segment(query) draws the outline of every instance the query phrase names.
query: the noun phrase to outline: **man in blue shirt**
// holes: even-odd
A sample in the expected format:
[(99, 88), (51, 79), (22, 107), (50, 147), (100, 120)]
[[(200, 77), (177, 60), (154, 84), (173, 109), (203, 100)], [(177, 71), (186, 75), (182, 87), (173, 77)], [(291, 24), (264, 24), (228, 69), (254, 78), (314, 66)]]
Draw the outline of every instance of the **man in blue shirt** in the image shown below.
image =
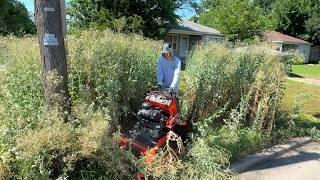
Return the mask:
[(169, 88), (176, 93), (178, 93), (179, 80), (179, 76), (181, 68), (181, 62), (179, 58), (175, 56), (174, 56), (172, 47), (168, 44), (167, 43), (162, 46), (162, 56), (159, 57), (157, 68), (157, 81), (158, 85), (159, 85)]

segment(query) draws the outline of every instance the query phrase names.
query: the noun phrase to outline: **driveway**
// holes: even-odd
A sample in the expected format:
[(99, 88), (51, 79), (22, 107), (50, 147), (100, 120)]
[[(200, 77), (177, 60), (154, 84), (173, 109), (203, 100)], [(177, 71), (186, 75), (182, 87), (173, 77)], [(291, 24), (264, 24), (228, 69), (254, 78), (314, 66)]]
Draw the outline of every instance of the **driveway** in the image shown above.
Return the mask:
[(304, 145), (280, 156), (262, 164), (248, 171), (238, 175), (233, 178), (239, 180), (300, 180), (320, 180), (320, 143), (316, 142), (311, 142)]

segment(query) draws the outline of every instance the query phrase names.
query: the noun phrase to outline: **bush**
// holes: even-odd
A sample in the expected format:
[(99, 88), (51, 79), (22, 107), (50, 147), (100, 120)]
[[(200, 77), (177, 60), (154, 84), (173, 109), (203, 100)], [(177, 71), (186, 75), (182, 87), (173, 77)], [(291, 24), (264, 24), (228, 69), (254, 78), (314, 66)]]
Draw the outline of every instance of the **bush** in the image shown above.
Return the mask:
[(304, 57), (302, 56), (295, 56), (290, 58), (287, 60), (287, 64), (288, 63), (291, 65), (297, 65), (304, 64)]
[(290, 53), (284, 56), (282, 56), (282, 60), (284, 64), (285, 64), (287, 69), (287, 73), (291, 73), (292, 71), (292, 65), (299, 65), (304, 64), (305, 58), (302, 54), (298, 53), (293, 53), (295, 52), (291, 53)]

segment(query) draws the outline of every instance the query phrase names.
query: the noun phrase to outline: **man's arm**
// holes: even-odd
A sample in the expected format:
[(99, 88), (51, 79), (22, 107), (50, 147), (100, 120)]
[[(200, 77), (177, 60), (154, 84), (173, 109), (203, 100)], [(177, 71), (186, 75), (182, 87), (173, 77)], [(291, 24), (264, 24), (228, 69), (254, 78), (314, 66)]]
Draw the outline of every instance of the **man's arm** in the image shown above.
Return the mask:
[(181, 70), (181, 61), (179, 60), (175, 69), (174, 74), (173, 80), (171, 84), (170, 88), (172, 88), (176, 90), (178, 89), (177, 85), (178, 86), (179, 79), (179, 75)]
[(157, 84), (163, 85), (162, 81), (163, 83), (163, 73), (162, 68), (161, 57), (160, 57), (157, 64)]

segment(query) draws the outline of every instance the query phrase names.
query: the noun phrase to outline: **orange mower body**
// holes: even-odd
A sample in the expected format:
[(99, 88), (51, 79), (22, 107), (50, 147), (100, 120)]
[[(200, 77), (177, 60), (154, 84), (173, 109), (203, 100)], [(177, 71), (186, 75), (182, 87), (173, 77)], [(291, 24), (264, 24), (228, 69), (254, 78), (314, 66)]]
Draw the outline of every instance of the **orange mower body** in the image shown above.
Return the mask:
[[(132, 129), (119, 136), (119, 142), (120, 148), (130, 151), (136, 156), (139, 157), (143, 154), (146, 158), (146, 164), (154, 162), (154, 156), (158, 153), (159, 149), (163, 147), (166, 143), (168, 133), (172, 131), (181, 137), (184, 142), (188, 139), (188, 135), (191, 129), (191, 125), (190, 121), (186, 122), (182, 122), (177, 119), (180, 117), (178, 100), (174, 93), (169, 92), (166, 88), (159, 88), (158, 90), (147, 93), (141, 108), (136, 115), (137, 122)], [(142, 173), (138, 173), (138, 179), (149, 179)]]

